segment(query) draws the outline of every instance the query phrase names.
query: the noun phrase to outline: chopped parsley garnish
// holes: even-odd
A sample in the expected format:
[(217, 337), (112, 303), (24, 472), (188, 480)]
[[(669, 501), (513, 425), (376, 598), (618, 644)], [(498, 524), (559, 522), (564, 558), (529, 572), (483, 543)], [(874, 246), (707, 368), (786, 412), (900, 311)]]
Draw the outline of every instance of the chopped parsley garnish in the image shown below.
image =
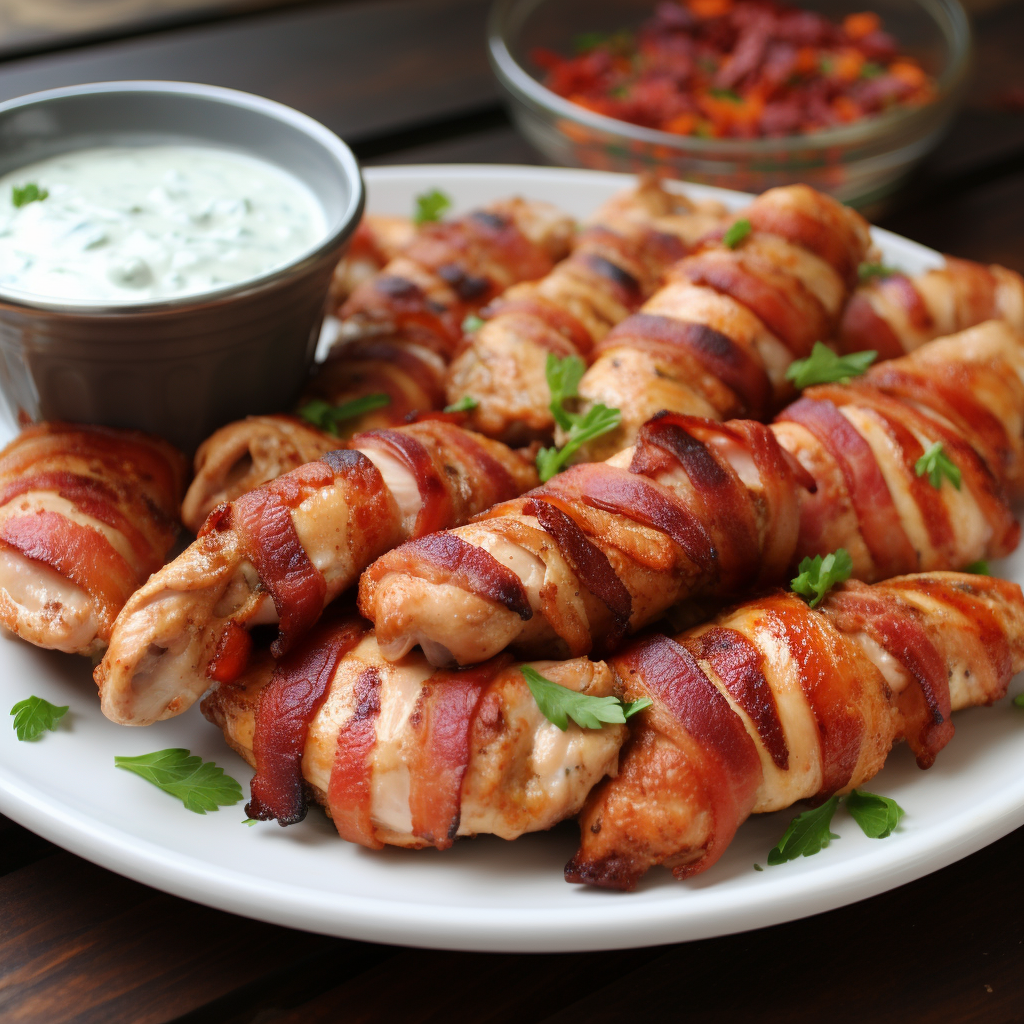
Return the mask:
[(416, 207), (413, 217), (414, 224), (420, 225), (430, 222), (436, 222), (452, 205), (451, 199), (439, 190), (433, 189), (416, 197)]
[(465, 395), (455, 403), (445, 406), (443, 410), (446, 413), (468, 412), (478, 407), (479, 401), (470, 395)]
[(752, 227), (750, 220), (744, 218), (736, 221), (732, 224), (726, 232), (723, 238), (723, 244), (730, 249), (734, 249), (751, 233)]
[(840, 801), (837, 794), (818, 807), (804, 812), (794, 818), (777, 845), (768, 853), (767, 860), (768, 865), (777, 865), (801, 856), (812, 856), (828, 846), (831, 840), (841, 838), (830, 829), (832, 819)]
[(868, 838), (887, 838), (896, 828), (905, 812), (894, 799), (858, 790), (853, 790), (845, 799), (846, 808)]
[(768, 865), (777, 865), (801, 856), (810, 856), (819, 852), (840, 836), (831, 831), (831, 821), (842, 799), (855, 821), (869, 838), (880, 839), (890, 836), (897, 827), (905, 812), (894, 799), (858, 790), (854, 790), (844, 798), (836, 795), (818, 807), (805, 812), (793, 819), (779, 843), (768, 854)]
[(241, 823), (249, 827), (251, 827), (257, 823), (259, 819), (247, 818), (248, 819), (243, 819)]
[(841, 356), (823, 343), (815, 342), (812, 352), (807, 358), (794, 361), (788, 368), (785, 375), (786, 379), (792, 381), (797, 388), (802, 390), (813, 385), (829, 383), (848, 383), (851, 378), (864, 374), (878, 356), (876, 351), (868, 350)]
[(1013, 704), (1017, 707), (1024, 708), (1024, 693), (1016, 695), (1013, 699)]
[(725, 88), (710, 88), (707, 93), (713, 97), (719, 99), (725, 99), (735, 103), (743, 103), (743, 97), (734, 90)]
[(605, 724), (624, 724), (628, 718), (650, 706), (653, 702), (647, 697), (627, 704), (615, 696), (596, 697), (583, 694), (548, 680), (528, 664), (520, 670), (542, 714), (562, 731), (566, 731), (570, 717), (580, 728), (599, 729)]
[(36, 183), (29, 183), (20, 188), (15, 185), (12, 189), (12, 203), (16, 208), (20, 208), (30, 203), (44, 200), (48, 197), (49, 193), (47, 189), (40, 189)]
[(333, 405), (322, 399), (312, 399), (299, 408), (298, 415), (312, 425), (333, 436), (338, 436), (338, 425), (345, 421), (390, 404), (390, 396), (384, 393), (377, 393), (360, 397), (338, 405)]
[(546, 364), (546, 376), (552, 398), (549, 406), (556, 423), (567, 433), (566, 443), (560, 448), (543, 448), (537, 455), (536, 463), (541, 482), (546, 481), (560, 471), (569, 459), (583, 444), (616, 428), (622, 420), (619, 409), (610, 409), (602, 404), (595, 405), (582, 415), (570, 412), (565, 407), (565, 401), (578, 396), (578, 386), (586, 368), (582, 359), (574, 354), (561, 359), (549, 352)]
[(861, 283), (866, 283), (875, 278), (883, 278), (900, 274), (902, 272), (898, 269), (881, 263), (876, 263), (862, 262), (858, 268), (858, 277)]
[(809, 600), (809, 606), (813, 608), (817, 607), (829, 590), (837, 584), (849, 578), (853, 568), (851, 556), (845, 548), (838, 548), (835, 552), (822, 556), (818, 555), (813, 558), (805, 557), (799, 565), (799, 575), (791, 580), (791, 587), (794, 592)]
[(191, 755), (189, 750), (182, 748), (169, 748), (151, 753), (132, 757), (114, 756), (115, 766), (135, 773), (181, 801), (187, 809), (200, 814), (216, 810), (222, 805), (234, 805), (242, 799), (241, 785), (213, 762), (203, 762), (199, 756)]
[(885, 72), (885, 68), (881, 65), (871, 61), (865, 61), (862, 65), (860, 71), (860, 77), (867, 80), (873, 79), (881, 76)]
[(482, 318), (475, 314), (468, 314), (464, 319), (461, 325), (462, 333), (473, 333), (483, 326), (485, 322)]
[(69, 710), (69, 706), (57, 706), (46, 700), (33, 695), (15, 704), (10, 713), (14, 718), (13, 726), (20, 741), (31, 741), (36, 739), (45, 731), (54, 731), (59, 722)]
[(984, 559), (980, 559), (963, 568), (963, 572), (968, 573), (989, 576), (991, 575), (988, 561)]
[(608, 33), (594, 32), (581, 33), (574, 37), (573, 42), (573, 48), (577, 54), (584, 54), (605, 43), (609, 38)]
[(918, 477), (927, 475), (932, 486), (936, 489), (941, 489), (943, 477), (947, 478), (958, 491), (961, 486), (961, 470), (945, 454), (942, 442), (934, 442), (915, 463), (915, 472)]

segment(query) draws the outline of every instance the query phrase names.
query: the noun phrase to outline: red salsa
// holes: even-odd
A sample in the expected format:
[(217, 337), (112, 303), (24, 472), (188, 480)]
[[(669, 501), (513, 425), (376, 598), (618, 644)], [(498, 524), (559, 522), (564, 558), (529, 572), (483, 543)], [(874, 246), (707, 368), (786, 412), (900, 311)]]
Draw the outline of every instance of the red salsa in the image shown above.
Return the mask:
[(851, 14), (839, 25), (818, 14), (766, 0), (665, 0), (637, 31), (607, 35), (587, 34), (577, 38), (576, 55), (568, 58), (548, 50), (534, 50), (532, 60), (545, 71), (544, 85), (569, 101), (609, 117), (681, 135), (748, 138), (802, 134), (847, 124), (898, 106), (922, 105), (934, 98), (935, 84), (914, 59), (902, 54), (875, 12)]

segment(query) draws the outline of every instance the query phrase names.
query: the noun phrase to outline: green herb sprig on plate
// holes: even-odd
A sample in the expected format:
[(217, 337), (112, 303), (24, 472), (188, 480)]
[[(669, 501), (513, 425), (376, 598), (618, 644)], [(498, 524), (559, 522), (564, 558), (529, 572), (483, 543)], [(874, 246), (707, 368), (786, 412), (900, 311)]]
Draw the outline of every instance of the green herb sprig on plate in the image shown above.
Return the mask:
[(115, 766), (135, 773), (181, 801), (188, 810), (201, 814), (238, 803), (242, 798), (241, 785), (213, 762), (205, 762), (185, 748), (169, 748), (138, 756), (114, 756)]
[(20, 742), (36, 740), (43, 732), (55, 730), (58, 724), (68, 711), (70, 706), (57, 706), (42, 698), (33, 695), (15, 704), (10, 713), (14, 718), (13, 726)]
[(596, 697), (577, 692), (547, 679), (535, 669), (527, 665), (520, 670), (542, 714), (562, 731), (566, 730), (569, 718), (582, 728), (599, 730), (605, 724), (624, 724), (628, 718), (650, 706), (653, 702), (648, 698), (642, 698), (629, 704), (614, 696)]

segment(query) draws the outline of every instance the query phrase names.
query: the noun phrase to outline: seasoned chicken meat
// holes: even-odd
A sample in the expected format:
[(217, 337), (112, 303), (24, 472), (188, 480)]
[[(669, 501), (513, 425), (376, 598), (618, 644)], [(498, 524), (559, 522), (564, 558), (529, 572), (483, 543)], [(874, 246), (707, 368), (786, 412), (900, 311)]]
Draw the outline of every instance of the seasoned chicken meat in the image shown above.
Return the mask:
[[(343, 619), (319, 626), (293, 653), (277, 663), (265, 656), (234, 685), (222, 685), (203, 701), (202, 712), (223, 730), (228, 743), (256, 769), (247, 810), (250, 817), (290, 824), (305, 817), (307, 793), (326, 809), (343, 838), (376, 850), (384, 845), (448, 848), (457, 837), (488, 833), (507, 839), (549, 827), (577, 812), (592, 787), (606, 774), (614, 774), (625, 725), (587, 731), (570, 722), (564, 733), (542, 715), (517, 666), (504, 656), (465, 672), (436, 671), (417, 653), (393, 663), (381, 658), (370, 628), (359, 620)], [(604, 663), (581, 660), (534, 666), (554, 682), (593, 697), (613, 694), (612, 674)]]
[(430, 420), (398, 428), (359, 434), (346, 445), (214, 510), (194, 543), (137, 591), (116, 620), (108, 651), (95, 673), (104, 713), (116, 723), (142, 725), (178, 714), (190, 706), (214, 681), (229, 681), (243, 672), (251, 647), (249, 629), (262, 623), (280, 625), (273, 652), (281, 654), (318, 619), (325, 605), (355, 582), (364, 567), (396, 543), (465, 521), (495, 502), (511, 498), (537, 483), (533, 467), (505, 446), (445, 421)]
[[(526, 656), (563, 657), (613, 649), (623, 636), (651, 623), (678, 601), (736, 597), (748, 586), (780, 584), (803, 557), (848, 548), (857, 578), (870, 581), (899, 573), (955, 568), (1012, 551), (1021, 532), (1006, 503), (1007, 494), (1019, 494), (1024, 463), (1024, 339), (995, 320), (873, 368), (855, 383), (809, 389), (769, 427), (745, 419), (723, 423), (675, 414), (656, 417), (642, 427), (635, 446), (602, 463), (574, 466), (535, 491), (491, 510), (464, 527), (408, 542), (380, 557), (361, 577), (359, 610), (374, 623), (383, 655), (398, 658), (419, 643), (434, 664), (471, 664), (512, 646)], [(956, 471), (957, 483), (918, 472), (918, 461), (937, 444)]]
[(90, 655), (104, 649), (116, 616), (132, 593), (162, 564), (177, 534), (177, 516), (187, 464), (183, 455), (161, 439), (135, 432), (51, 421), (27, 428), (0, 453), (0, 619), (6, 627), (37, 646)]
[(1024, 667), (1024, 599), (1017, 584), (984, 576), (938, 573), (902, 577), (872, 586), (849, 581), (830, 593), (815, 611), (793, 594), (780, 592), (738, 606), (708, 624), (670, 638), (658, 634), (638, 641), (611, 662), (629, 700), (648, 697), (654, 705), (634, 718), (617, 777), (597, 786), (580, 817), (581, 846), (566, 868), (566, 880), (617, 889), (632, 889), (650, 866), (663, 864), (679, 878), (691, 877), (715, 864), (748, 814), (783, 809), (802, 799), (820, 802), (864, 784), (880, 770), (893, 743), (906, 739), (924, 769), (954, 734), (950, 712), (1002, 698), (1013, 675)]

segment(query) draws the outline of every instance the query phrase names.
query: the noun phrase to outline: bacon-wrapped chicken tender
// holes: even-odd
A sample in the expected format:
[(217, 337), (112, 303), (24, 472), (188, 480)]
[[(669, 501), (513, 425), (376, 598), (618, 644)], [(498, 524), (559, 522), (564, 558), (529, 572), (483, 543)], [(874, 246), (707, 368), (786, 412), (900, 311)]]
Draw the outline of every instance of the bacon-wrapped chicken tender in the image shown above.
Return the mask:
[(864, 784), (881, 769), (892, 743), (905, 738), (925, 769), (954, 734), (950, 711), (990, 703), (1004, 696), (1012, 676), (1024, 667), (1024, 599), (1017, 584), (981, 576), (940, 573), (899, 578), (872, 586), (850, 581), (830, 593), (817, 611), (794, 595), (780, 592), (743, 604), (709, 623), (675, 637), (653, 636), (639, 641), (611, 662), (630, 700), (647, 697), (654, 705), (635, 718), (617, 777), (598, 785), (580, 817), (581, 846), (566, 868), (566, 880), (617, 889), (633, 889), (648, 868), (661, 863), (685, 879), (715, 864), (748, 814), (783, 809), (802, 799), (821, 801)]
[[(1006, 491), (1018, 489), (1024, 458), (1024, 341), (1001, 322), (991, 322), (874, 368), (854, 385), (810, 389), (770, 427), (747, 420), (717, 422), (673, 413), (654, 418), (641, 429), (635, 446), (602, 463), (575, 466), (529, 494), (491, 510), (464, 527), (407, 543), (379, 558), (360, 581), (359, 610), (374, 623), (383, 654), (398, 658), (419, 643), (433, 664), (471, 664), (511, 646), (527, 657), (565, 657), (612, 649), (625, 634), (638, 630), (684, 599), (733, 598), (747, 586), (783, 583), (802, 557), (848, 548), (857, 578), (869, 581), (901, 573), (963, 567), (978, 559), (1005, 555), (1015, 547), (1020, 531), (1005, 501)], [(917, 461), (936, 442), (959, 475), (959, 485), (917, 474)]]
[[(308, 385), (303, 400), (322, 399), (335, 406), (373, 394), (387, 394), (389, 403), (340, 424), (343, 439), (362, 431), (402, 424), (412, 412), (439, 409), (444, 405), (444, 376), (449, 358), (462, 336), (462, 320), (513, 283), (544, 276), (567, 251), (573, 231), (573, 219), (546, 203), (515, 198), (500, 201), (451, 221), (424, 226), (399, 257), (358, 287), (338, 313), (343, 319), (341, 336)], [(256, 416), (223, 427), (206, 440), (195, 455), (195, 476), (183, 505), (183, 522), (196, 533), (213, 507), (339, 446), (339, 438), (288, 416)]]
[(88, 655), (100, 651), (109, 639), (114, 619), (131, 594), (163, 563), (177, 533), (177, 515), (187, 464), (184, 456), (163, 440), (131, 431), (53, 422), (27, 428), (0, 453), (0, 622), (34, 645)]
[(448, 373), (447, 398), (452, 404), (469, 395), (478, 403), (471, 413), (470, 425), (488, 435), (513, 443), (550, 438), (554, 431), (545, 367), (548, 354), (587, 356), (595, 343), (633, 311), (656, 290), (669, 266), (682, 257), (700, 236), (722, 223), (726, 211), (717, 203), (693, 204), (683, 196), (666, 191), (654, 180), (646, 180), (635, 190), (615, 197), (594, 214), (576, 240), (572, 254), (541, 281), (516, 286), (484, 311), (486, 319), (453, 361)]
[(986, 265), (946, 256), (946, 266), (913, 277), (899, 273), (880, 275), (855, 290), (844, 311), (837, 337), (839, 350), (843, 352), (877, 350), (880, 359), (896, 358), (933, 339), (953, 334), (991, 319), (1004, 320), (1019, 332), (1024, 332), (1024, 278), (1012, 270), (996, 265)]
[[(221, 686), (203, 701), (202, 712), (223, 730), (229, 744), (256, 768), (248, 815), (289, 824), (305, 817), (307, 792), (326, 809), (343, 838), (373, 849), (387, 845), (448, 848), (457, 837), (489, 833), (511, 840), (528, 831), (544, 830), (577, 812), (593, 785), (616, 768), (618, 751), (627, 733), (624, 725), (586, 731), (571, 722), (563, 733), (541, 714), (517, 666), (504, 656), (464, 672), (437, 671), (416, 653), (394, 663), (382, 659), (367, 625), (351, 620), (319, 626), (294, 653), (276, 664), (266, 657), (234, 685)], [(613, 694), (613, 678), (606, 664), (580, 660), (534, 666), (548, 678), (573, 690), (597, 697)]]
[(751, 224), (751, 231), (732, 247), (710, 242), (672, 268), (669, 282), (636, 313), (615, 327), (594, 349), (593, 362), (579, 385), (583, 409), (598, 403), (621, 410), (621, 425), (581, 448), (576, 461), (598, 461), (631, 444), (643, 422), (663, 410), (721, 419), (732, 417), (767, 418), (793, 390), (784, 377), (792, 360), (808, 356), (815, 342), (833, 336), (858, 268), (871, 246), (868, 223), (856, 212), (803, 184), (770, 189), (735, 216)]
[(157, 573), (130, 600), (117, 620), (106, 656), (95, 672), (104, 713), (116, 723), (144, 725), (185, 711), (214, 681), (230, 681), (244, 669), (251, 649), (249, 627), (278, 622), (280, 634), (271, 649), (280, 656), (317, 621), (325, 605), (352, 584), (373, 559), (401, 541), (464, 522), (493, 503), (510, 498), (537, 483), (534, 468), (509, 448), (447, 422), (430, 420), (399, 428), (360, 434), (346, 445), (214, 510), (193, 545)]
[(416, 236), (417, 228), (410, 218), (405, 217), (365, 214), (354, 232), (345, 255), (336, 267), (332, 278), (329, 295), (329, 309), (340, 305), (349, 297), (356, 287), (371, 278), (409, 246)]

